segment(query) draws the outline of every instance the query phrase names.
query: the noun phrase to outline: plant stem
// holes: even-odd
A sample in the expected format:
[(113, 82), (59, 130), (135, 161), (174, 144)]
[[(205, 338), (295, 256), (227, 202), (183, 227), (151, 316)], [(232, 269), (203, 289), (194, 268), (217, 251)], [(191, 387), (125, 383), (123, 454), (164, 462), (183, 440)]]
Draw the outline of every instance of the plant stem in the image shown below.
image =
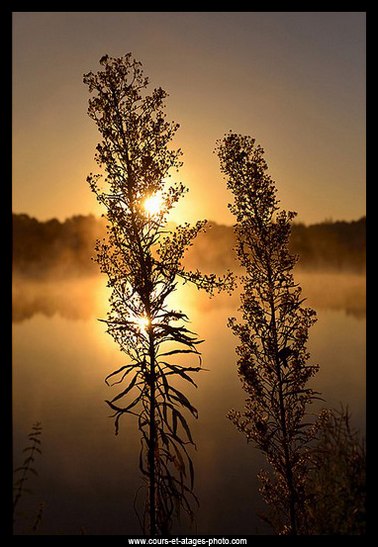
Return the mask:
[(155, 368), (155, 352), (152, 329), (150, 324), (149, 331), (149, 339), (150, 343), (149, 346), (150, 368), (150, 396), (149, 435), (148, 459), (149, 467), (149, 486), (150, 492), (149, 501), (150, 523), (150, 532), (151, 536), (156, 536), (156, 494), (155, 490), (156, 478), (155, 460), (156, 440), (156, 435), (155, 412), (156, 402), (155, 385), (156, 381)]
[(282, 386), (281, 364), (280, 361), (277, 336), (276, 313), (274, 298), (274, 282), (272, 278), (272, 272), (268, 256), (267, 258), (268, 281), (270, 289), (270, 294), (269, 301), (271, 316), (271, 322), (274, 346), (274, 356), (276, 372), (278, 380), (279, 410), (280, 408), (280, 421), (282, 433), (283, 444), (285, 463), (285, 478), (289, 493), (289, 511), (290, 517), (291, 535), (297, 535), (296, 496), (290, 458), (289, 447), (289, 442), (287, 437), (286, 416), (284, 397)]

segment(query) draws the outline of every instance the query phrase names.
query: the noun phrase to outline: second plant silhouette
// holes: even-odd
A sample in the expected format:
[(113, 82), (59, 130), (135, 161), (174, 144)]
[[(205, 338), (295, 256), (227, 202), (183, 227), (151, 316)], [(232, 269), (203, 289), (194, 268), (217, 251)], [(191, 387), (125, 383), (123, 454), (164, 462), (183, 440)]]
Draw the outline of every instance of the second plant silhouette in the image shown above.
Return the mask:
[(271, 474), (265, 471), (260, 472), (261, 490), (271, 510), (265, 517), (275, 532), (293, 535), (306, 532), (305, 487), (308, 460), (306, 456), (310, 441), (314, 439), (316, 430), (308, 415), (308, 407), (318, 394), (307, 384), (319, 367), (308, 363), (309, 355), (306, 346), (308, 331), (315, 321), (315, 311), (302, 305), (301, 287), (294, 281), (293, 270), (297, 257), (289, 253), (290, 226), (296, 213), (280, 210), (274, 182), (269, 175), (262, 147), (256, 144), (253, 138), (230, 132), (216, 145), (221, 167), (234, 200), (230, 208), (236, 219), (237, 257), (246, 274), (241, 279), (243, 290), (241, 294), (241, 321), (231, 317), (229, 326), (240, 341), (236, 349), (238, 372), (247, 396), (244, 412), (232, 411), (229, 416), (239, 430), (265, 454), (271, 467)]

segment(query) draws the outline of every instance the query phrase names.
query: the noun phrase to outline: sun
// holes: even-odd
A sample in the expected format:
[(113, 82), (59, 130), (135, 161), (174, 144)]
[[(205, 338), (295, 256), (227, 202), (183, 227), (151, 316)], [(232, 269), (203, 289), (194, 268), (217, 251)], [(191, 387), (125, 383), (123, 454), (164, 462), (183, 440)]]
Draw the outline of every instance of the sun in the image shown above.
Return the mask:
[(153, 216), (158, 214), (161, 210), (163, 203), (163, 198), (160, 192), (158, 192), (146, 198), (143, 203), (143, 207), (149, 216)]
[(140, 331), (142, 331), (146, 332), (147, 330), (147, 329), (151, 323), (150, 319), (148, 317), (144, 316), (140, 317), (138, 317), (135, 322), (136, 322), (138, 326)]

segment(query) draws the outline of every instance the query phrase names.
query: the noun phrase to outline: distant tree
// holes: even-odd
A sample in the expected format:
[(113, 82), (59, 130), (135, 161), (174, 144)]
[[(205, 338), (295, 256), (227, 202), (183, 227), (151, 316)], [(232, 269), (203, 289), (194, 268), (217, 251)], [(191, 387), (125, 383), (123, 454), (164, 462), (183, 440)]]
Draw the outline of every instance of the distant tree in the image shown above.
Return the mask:
[(346, 221), (324, 222), (318, 224), (314, 224), (307, 227), (302, 224), (298, 225), (294, 223), (290, 241), (290, 249), (299, 254), (300, 258), (299, 264), (307, 268), (316, 269), (330, 269), (338, 271), (351, 270), (362, 274), (366, 268), (366, 217), (363, 217), (356, 221), (344, 222)]
[[(66, 219), (62, 224), (57, 219), (41, 222), (23, 214), (13, 214), (13, 265), (15, 273), (25, 276), (60, 275), (61, 277), (78, 273), (93, 274), (93, 265), (90, 261), (93, 251), (94, 241), (105, 233), (104, 220), (89, 216), (78, 216)], [(306, 226), (294, 223), (292, 227), (289, 250), (300, 257), (298, 266), (309, 270), (320, 269), (350, 271), (364, 274), (366, 267), (366, 217), (357, 221), (325, 223)], [(200, 234), (186, 256), (184, 263), (189, 267), (194, 264), (204, 270), (220, 272), (228, 268), (235, 269), (236, 265), (232, 249), (235, 240), (232, 227), (218, 225), (212, 221), (211, 229)]]
[(239, 339), (237, 348), (239, 376), (247, 396), (244, 412), (231, 411), (229, 417), (239, 430), (265, 454), (273, 472), (262, 471), (260, 475), (262, 495), (271, 508), (265, 517), (276, 533), (294, 535), (306, 533), (305, 490), (309, 445), (316, 431), (308, 417), (308, 407), (317, 395), (307, 384), (319, 367), (307, 364), (309, 356), (306, 346), (308, 331), (315, 321), (315, 311), (302, 306), (301, 287), (294, 282), (293, 271), (297, 258), (289, 253), (288, 247), (292, 222), (296, 213), (280, 210), (274, 182), (268, 174), (263, 150), (250, 136), (243, 136), (230, 132), (217, 145), (216, 150), (219, 156), (221, 169), (227, 180), (227, 186), (233, 194), (234, 202), (229, 206), (236, 219), (236, 248), (238, 259), (245, 272), (241, 280), (244, 290), (241, 294), (241, 321), (231, 317), (228, 325)]
[(177, 380), (195, 384), (190, 374), (200, 371), (200, 366), (186, 366), (179, 361), (180, 354), (200, 355), (197, 347), (201, 340), (184, 325), (189, 320), (185, 313), (172, 307), (171, 298), (179, 281), (192, 282), (212, 294), (214, 290), (229, 287), (233, 277), (228, 273), (222, 280), (213, 274), (202, 275), (197, 271), (186, 271), (182, 265), (184, 253), (198, 233), (205, 228), (206, 221), (197, 222), (193, 227), (186, 223), (171, 231), (167, 226), (167, 215), (186, 190), (182, 183), (168, 185), (171, 170), (180, 168), (181, 151), (168, 147), (179, 125), (167, 121), (163, 110), (167, 93), (160, 87), (147, 94), (148, 78), (144, 77), (141, 64), (128, 54), (120, 58), (112, 58), (106, 55), (99, 61), (104, 70), (84, 75), (84, 82), (94, 96), (90, 99), (88, 114), (96, 123), (103, 140), (98, 144), (96, 159), (99, 166), (105, 168), (105, 188), (100, 188), (100, 175), (90, 174), (87, 180), (100, 203), (106, 208), (107, 226), (107, 240), (97, 242), (97, 261), (108, 278), (108, 285), (112, 290), (106, 328), (130, 361), (106, 378), (124, 386), (121, 392), (107, 402), (114, 413), (117, 434), (121, 416), (130, 414), (136, 417), (141, 435), (140, 470), (146, 482), (147, 494), (142, 526), (151, 535), (170, 532), (173, 517), (179, 514), (181, 508), (192, 514), (192, 503), (196, 500), (193, 490), (193, 466), (188, 446), (194, 444), (184, 410), (196, 418), (198, 413), (178, 386)]

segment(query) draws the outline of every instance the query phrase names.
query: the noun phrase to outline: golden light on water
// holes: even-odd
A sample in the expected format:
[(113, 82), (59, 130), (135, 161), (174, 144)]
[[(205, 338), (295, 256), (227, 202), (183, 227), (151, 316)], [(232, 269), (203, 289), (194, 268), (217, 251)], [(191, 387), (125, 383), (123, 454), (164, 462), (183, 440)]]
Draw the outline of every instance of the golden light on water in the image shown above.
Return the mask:
[(160, 192), (157, 193), (152, 195), (146, 198), (143, 203), (143, 207), (149, 216), (153, 216), (159, 213), (161, 210), (163, 203), (163, 198)]

